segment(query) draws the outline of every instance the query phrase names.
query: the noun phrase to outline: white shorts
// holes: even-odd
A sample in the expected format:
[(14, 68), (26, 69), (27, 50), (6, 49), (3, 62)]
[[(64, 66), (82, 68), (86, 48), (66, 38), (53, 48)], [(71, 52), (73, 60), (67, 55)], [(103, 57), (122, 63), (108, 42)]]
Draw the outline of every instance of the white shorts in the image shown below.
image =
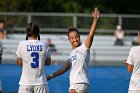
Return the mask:
[(0, 91), (2, 91), (2, 84), (0, 79)]
[(30, 85), (24, 86), (26, 85), (20, 85), (19, 88), (18, 93), (49, 93), (48, 85), (46, 84), (42, 85), (38, 85), (32, 86), (34, 85)]
[(128, 93), (140, 93), (140, 90), (129, 90)]
[(85, 83), (76, 83), (78, 84), (74, 84), (70, 85), (69, 90), (70, 91), (72, 89), (76, 90), (78, 93), (88, 93), (89, 87), (89, 85)]

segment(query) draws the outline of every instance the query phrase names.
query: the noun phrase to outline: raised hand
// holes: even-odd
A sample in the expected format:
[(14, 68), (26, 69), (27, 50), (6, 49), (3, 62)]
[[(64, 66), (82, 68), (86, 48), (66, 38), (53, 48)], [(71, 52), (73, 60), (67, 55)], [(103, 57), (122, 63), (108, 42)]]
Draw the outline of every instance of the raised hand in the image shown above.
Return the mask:
[(100, 15), (100, 11), (98, 11), (97, 7), (93, 9), (95, 10), (93, 12), (92, 10), (92, 14), (94, 18), (95, 19), (99, 19)]

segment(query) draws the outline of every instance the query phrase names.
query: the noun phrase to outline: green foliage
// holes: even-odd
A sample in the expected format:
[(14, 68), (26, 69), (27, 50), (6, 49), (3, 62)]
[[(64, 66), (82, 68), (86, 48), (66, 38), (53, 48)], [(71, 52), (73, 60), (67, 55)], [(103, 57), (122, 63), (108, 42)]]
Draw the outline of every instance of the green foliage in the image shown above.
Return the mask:
[[(124, 14), (131, 13), (140, 14), (140, 5), (139, 7), (140, 0), (98, 0), (0, 0), (0, 12), (53, 12), (60, 13), (58, 12), (67, 13), (86, 13), (90, 15), (94, 7), (98, 7), (101, 13), (101, 14), (106, 13), (117, 13)], [(36, 23), (41, 23), (43, 27), (53, 27), (66, 28), (71, 25), (73, 24), (72, 21), (73, 19), (70, 17), (46, 17), (39, 17), (35, 16), (37, 17), (32, 17), (34, 21), (38, 22)], [(15, 24), (13, 25), (19, 27), (23, 27), (26, 25), (27, 21), (27, 17), (25, 16), (19, 16), (21, 17), (13, 16), (0, 16), (0, 17), (9, 23), (6, 24)], [(101, 29), (114, 29), (116, 26), (118, 22), (118, 19), (116, 18), (105, 18), (101, 17), (99, 23), (98, 28)], [(90, 28), (90, 26), (92, 22), (92, 17), (78, 17), (77, 20), (78, 20), (77, 27), (80, 28)], [(138, 28), (140, 20), (138, 19), (134, 19), (136, 20), (132, 21), (129, 19), (124, 18), (123, 21), (123, 27), (126, 28), (131, 27), (128, 29), (133, 29), (137, 26)], [(133, 23), (138, 23), (134, 25), (136, 26), (133, 26)], [(130, 21), (132, 22), (128, 22), (128, 21)], [(58, 23), (59, 21), (59, 25)]]
[(23, 12), (28, 11), (26, 12), (31, 11), (32, 11), (31, 0), (0, 0), (0, 12)]
[(140, 12), (140, 5), (139, 7), (140, 0), (107, 0), (0, 0), (0, 12), (33, 12), (64, 12), (81, 13), (89, 13), (91, 12), (93, 8), (97, 6), (102, 13), (117, 13), (123, 14), (132, 13), (139, 14)]

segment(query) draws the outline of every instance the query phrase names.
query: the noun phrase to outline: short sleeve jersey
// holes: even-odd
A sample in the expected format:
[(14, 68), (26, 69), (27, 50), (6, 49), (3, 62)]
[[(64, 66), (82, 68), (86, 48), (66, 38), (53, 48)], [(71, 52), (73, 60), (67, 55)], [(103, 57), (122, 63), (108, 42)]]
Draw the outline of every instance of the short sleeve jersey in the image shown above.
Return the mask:
[(22, 58), (23, 65), (21, 78), (19, 84), (22, 85), (38, 85), (47, 84), (47, 80), (46, 79), (44, 66), (46, 59), (51, 57), (50, 50), (47, 43), (42, 41), (36, 40), (27, 40), (25, 41), (21, 41), (18, 46), (16, 53), (18, 58)]
[(127, 58), (127, 63), (133, 65), (134, 66), (131, 78), (129, 86), (129, 90), (140, 90), (140, 46), (135, 46), (137, 47), (132, 47), (129, 53), (128, 60)]
[(67, 61), (71, 64), (70, 79), (70, 84), (83, 83), (89, 84), (87, 72), (87, 68), (89, 61), (90, 57), (90, 53), (89, 49), (86, 48), (85, 44), (82, 44), (82, 45), (72, 50), (70, 54), (69, 61)]

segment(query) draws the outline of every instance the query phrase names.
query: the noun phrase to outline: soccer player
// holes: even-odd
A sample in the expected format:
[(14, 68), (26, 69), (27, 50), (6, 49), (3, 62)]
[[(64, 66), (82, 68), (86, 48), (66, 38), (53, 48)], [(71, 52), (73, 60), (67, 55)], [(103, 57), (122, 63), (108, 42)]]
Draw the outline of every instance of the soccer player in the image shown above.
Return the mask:
[(23, 67), (22, 69), (22, 73), (21, 78), (19, 84), (20, 84), (18, 93), (49, 93), (48, 89), (47, 78), (46, 80), (44, 65), (49, 65), (51, 61), (51, 57), (49, 48), (47, 43), (45, 42), (47, 41), (42, 41), (40, 40), (40, 36), (39, 31), (40, 33), (39, 26), (37, 24), (29, 23), (26, 27), (26, 40), (22, 41), (20, 41), (16, 52), (18, 58), (17, 60), (17, 64)]
[(131, 73), (132, 71), (131, 79), (130, 80), (129, 89), (128, 93), (140, 93), (140, 32), (138, 32), (138, 42), (139, 46), (132, 47), (129, 53), (129, 55), (126, 61), (124, 62), (128, 69), (128, 73), (129, 71)]
[(89, 87), (89, 83), (87, 73), (87, 68), (90, 58), (90, 48), (92, 44), (94, 35), (96, 29), (96, 25), (99, 18), (99, 14), (100, 14), (97, 8), (95, 8), (93, 13), (94, 19), (89, 33), (85, 42), (83, 43), (81, 43), (80, 39), (80, 35), (77, 29), (73, 27), (70, 27), (67, 35), (70, 43), (73, 49), (70, 54), (68, 61), (65, 65), (65, 66), (60, 69), (54, 73), (49, 75), (47, 78), (47, 80), (49, 80), (66, 72), (71, 66), (70, 77), (69, 75), (70, 79), (70, 82), (69, 93), (88, 93)]

